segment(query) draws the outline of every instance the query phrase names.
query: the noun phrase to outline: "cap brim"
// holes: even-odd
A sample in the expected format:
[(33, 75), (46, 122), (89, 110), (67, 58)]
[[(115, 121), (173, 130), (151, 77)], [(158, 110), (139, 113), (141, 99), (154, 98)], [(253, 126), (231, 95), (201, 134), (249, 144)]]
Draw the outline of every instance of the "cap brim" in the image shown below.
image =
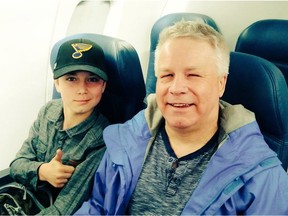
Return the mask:
[(109, 80), (108, 79), (108, 77), (106, 73), (100, 69), (99, 68), (88, 65), (73, 65), (69, 66), (63, 67), (62, 68), (55, 70), (54, 71), (54, 79), (56, 79), (68, 73), (76, 71), (87, 71), (99, 76), (99, 77), (105, 81)]

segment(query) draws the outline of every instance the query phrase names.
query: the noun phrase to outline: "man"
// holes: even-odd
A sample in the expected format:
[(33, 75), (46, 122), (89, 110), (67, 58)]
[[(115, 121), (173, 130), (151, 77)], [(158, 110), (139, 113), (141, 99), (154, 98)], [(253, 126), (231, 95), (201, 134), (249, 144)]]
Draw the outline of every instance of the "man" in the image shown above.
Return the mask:
[(52, 192), (55, 199), (53, 205), (42, 210), (39, 214), (44, 215), (69, 215), (74, 213), (81, 205), (89, 193), (92, 187), (93, 176), (102, 157), (105, 150), (105, 145), (103, 139), (103, 130), (108, 124), (107, 119), (98, 111), (97, 106), (100, 101), (106, 86), (107, 76), (103, 50), (95, 43), (89, 40), (79, 38), (66, 41), (60, 46), (55, 65), (53, 69), (56, 90), (61, 94), (61, 99), (52, 100), (45, 105), (40, 111), (38, 117), (30, 129), (29, 136), (24, 143), (20, 150), (11, 164), (11, 176), (18, 182), (36, 191), (40, 188), (45, 187)]
[(92, 196), (75, 214), (103, 214), (112, 215), (116, 214), (147, 215), (199, 215), (203, 214), (214, 215), (226, 214), (230, 215), (249, 214), (288, 214), (288, 177), (275, 153), (268, 146), (265, 142), (255, 119), (254, 114), (240, 105), (233, 106), (219, 99), (224, 93), (228, 73), (229, 59), (229, 51), (221, 34), (206, 24), (189, 21), (181, 21), (165, 29), (160, 35), (155, 55), (155, 71), (157, 75), (156, 94), (148, 96), (148, 107), (126, 123), (109, 126), (104, 130), (104, 138), (107, 148), (105, 155), (95, 175)]

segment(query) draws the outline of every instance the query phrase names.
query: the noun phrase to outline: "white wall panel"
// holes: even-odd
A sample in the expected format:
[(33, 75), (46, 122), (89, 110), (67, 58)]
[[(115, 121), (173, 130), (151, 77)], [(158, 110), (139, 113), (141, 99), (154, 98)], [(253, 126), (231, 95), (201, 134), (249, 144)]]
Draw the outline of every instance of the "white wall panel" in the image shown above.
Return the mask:
[[(12, 1), (0, 1), (1, 15), (0, 13), (1, 39), (0, 64), (0, 88), (1, 96), (0, 117), (1, 121), (0, 140), (0, 170), (7, 168), (24, 141), (27, 137), (30, 126), (35, 119), (40, 108), (47, 100), (47, 82), (50, 78), (48, 72), (50, 49), (55, 34), (54, 30), (61, 27), (61, 20), (58, 16), (65, 5), (65, 12), (69, 11), (69, 6), (73, 6), (73, 0), (24, 0), (14, 0)], [(65, 23), (65, 34), (67, 29), (68, 23)], [(70, 21), (71, 14), (67, 20)], [(65, 19), (65, 15), (62, 19)]]

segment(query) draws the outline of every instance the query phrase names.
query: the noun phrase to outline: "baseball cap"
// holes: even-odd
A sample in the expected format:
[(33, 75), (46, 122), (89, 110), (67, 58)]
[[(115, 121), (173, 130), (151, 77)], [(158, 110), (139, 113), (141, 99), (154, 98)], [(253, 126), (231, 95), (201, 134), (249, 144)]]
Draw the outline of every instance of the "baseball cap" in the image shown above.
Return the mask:
[(54, 76), (54, 80), (68, 73), (75, 71), (87, 71), (97, 75), (102, 79), (107, 82), (108, 78), (106, 70), (104, 53), (101, 47), (95, 43), (87, 39), (81, 39), (74, 39), (63, 42), (63, 43), (59, 48), (55, 64), (53, 70)]

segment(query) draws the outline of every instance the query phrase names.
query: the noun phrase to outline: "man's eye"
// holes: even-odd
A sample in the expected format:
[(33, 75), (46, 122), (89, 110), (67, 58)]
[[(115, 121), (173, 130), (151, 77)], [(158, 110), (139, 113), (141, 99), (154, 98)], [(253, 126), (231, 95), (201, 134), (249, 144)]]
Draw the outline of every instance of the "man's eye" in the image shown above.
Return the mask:
[(200, 75), (198, 74), (188, 74), (188, 76), (193, 77), (200, 77)]
[(173, 77), (173, 74), (165, 74), (160, 77), (163, 78)]

